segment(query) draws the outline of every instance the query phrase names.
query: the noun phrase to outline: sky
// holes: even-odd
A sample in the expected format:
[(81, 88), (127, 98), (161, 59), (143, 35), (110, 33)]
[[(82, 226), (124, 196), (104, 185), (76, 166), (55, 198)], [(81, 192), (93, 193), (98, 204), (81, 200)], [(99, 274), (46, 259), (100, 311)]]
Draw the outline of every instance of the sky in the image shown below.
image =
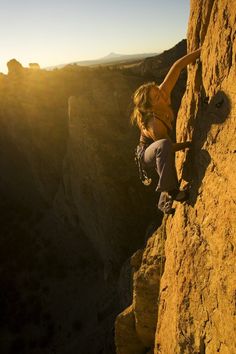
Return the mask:
[(158, 53), (170, 48), (186, 37), (189, 12), (190, 0), (20, 0), (0, 0), (0, 41), (1, 45), (0, 58), (0, 72), (7, 72), (6, 62), (15, 57), (26, 68), (30, 62), (36, 62), (40, 64), (41, 68), (56, 65), (84, 60), (101, 58), (112, 52), (123, 54)]

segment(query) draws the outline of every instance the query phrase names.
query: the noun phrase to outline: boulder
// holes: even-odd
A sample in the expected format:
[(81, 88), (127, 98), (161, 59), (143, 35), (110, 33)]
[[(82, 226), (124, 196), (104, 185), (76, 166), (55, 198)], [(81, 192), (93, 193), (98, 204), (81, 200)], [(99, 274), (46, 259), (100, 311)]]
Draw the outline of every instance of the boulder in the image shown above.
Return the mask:
[(15, 59), (11, 59), (11, 60), (7, 62), (8, 71), (8, 75), (19, 75), (23, 73), (24, 69), (21, 63), (19, 62)]

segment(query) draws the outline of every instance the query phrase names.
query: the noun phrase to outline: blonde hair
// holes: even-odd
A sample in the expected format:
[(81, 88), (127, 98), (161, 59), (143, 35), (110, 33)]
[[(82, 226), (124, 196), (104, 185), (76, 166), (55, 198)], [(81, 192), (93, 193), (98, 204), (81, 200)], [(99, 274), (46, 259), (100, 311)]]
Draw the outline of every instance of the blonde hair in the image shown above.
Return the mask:
[(152, 88), (156, 86), (156, 82), (150, 82), (140, 86), (134, 93), (132, 97), (133, 98), (134, 108), (130, 118), (132, 124), (137, 124), (140, 129), (146, 127), (148, 120), (152, 115), (151, 108), (152, 107), (149, 94), (151, 89)]

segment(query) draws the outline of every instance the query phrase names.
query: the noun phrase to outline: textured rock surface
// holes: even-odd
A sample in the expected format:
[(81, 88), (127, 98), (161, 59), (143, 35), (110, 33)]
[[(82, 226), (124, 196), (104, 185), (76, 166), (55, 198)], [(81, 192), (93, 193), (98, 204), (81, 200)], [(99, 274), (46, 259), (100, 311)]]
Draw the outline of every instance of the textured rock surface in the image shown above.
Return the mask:
[(147, 349), (153, 346), (153, 339), (155, 331), (157, 319), (158, 299), (160, 280), (164, 266), (165, 261), (164, 252), (165, 232), (164, 228), (160, 228), (157, 234), (152, 236), (148, 241), (142, 258), (142, 263), (139, 269), (134, 274), (134, 283), (133, 302), (135, 317), (135, 324), (137, 333), (139, 337)]
[[(131, 266), (133, 269), (133, 302), (131, 306), (120, 314), (116, 320), (116, 343), (117, 353), (120, 354), (146, 353), (150, 350), (153, 354), (155, 332), (156, 328), (158, 305), (158, 299), (160, 280), (164, 268), (165, 260), (164, 250), (165, 236), (165, 227), (160, 227), (147, 242), (145, 249), (137, 251), (132, 257), (130, 261)], [(136, 351), (133, 349), (137, 347)]]
[[(236, 122), (236, 96), (235, 85), (236, 63), (236, 6), (233, 0), (209, 1), (200, 1), (192, 0), (188, 31), (188, 46), (189, 50), (202, 46), (201, 59), (194, 65), (189, 66), (186, 92), (182, 101), (177, 120), (177, 140), (181, 141), (191, 137), (194, 144), (192, 151), (186, 154), (182, 152), (177, 153), (177, 166), (179, 177), (183, 178), (183, 184), (188, 182), (192, 185), (189, 202), (182, 205), (177, 203), (175, 216), (169, 216), (163, 224), (166, 236), (165, 247), (166, 264), (160, 285), (160, 292), (153, 307), (154, 313), (159, 305), (155, 336), (152, 329), (145, 327), (155, 343), (154, 350), (150, 349), (149, 353), (162, 354), (177, 353), (181, 354), (204, 353), (211, 354), (215, 353), (230, 354), (236, 352), (235, 330), (236, 326), (236, 285), (235, 251), (236, 211), (235, 201), (236, 197), (236, 146), (235, 142)], [(147, 311), (141, 320), (143, 326), (154, 322), (147, 320), (149, 311), (141, 305), (133, 306), (134, 318), (142, 311)], [(136, 327), (139, 341), (145, 333)], [(131, 353), (125, 348), (120, 352), (118, 347), (117, 352), (122, 354)], [(143, 278), (145, 274), (143, 267), (147, 261), (140, 266)], [(155, 264), (149, 253), (150, 266)], [(147, 289), (143, 289), (142, 298)]]
[[(178, 206), (175, 216), (167, 221), (166, 266), (161, 285), (161, 302), (156, 337), (156, 353), (165, 353), (169, 352), (182, 353), (202, 352), (211, 353), (232, 353), (236, 351), (235, 332), (235, 303), (236, 285), (235, 267), (236, 189), (235, 184), (236, 172), (235, 168), (236, 164), (235, 144), (236, 110), (235, 78), (236, 70), (236, 8), (234, 0), (204, 2), (192, 1), (188, 35), (189, 48), (195, 48), (202, 44), (201, 62), (189, 70), (187, 90), (178, 115), (177, 132), (180, 141), (186, 134), (193, 138), (194, 150), (192, 155), (184, 159), (184, 154), (179, 153), (177, 161), (179, 172), (193, 184), (189, 205)], [(168, 340), (166, 335), (168, 330)]]
[(135, 324), (135, 319), (133, 306), (131, 305), (118, 316), (116, 322), (116, 353), (126, 353), (133, 354), (131, 353), (141, 354), (145, 354), (145, 347), (138, 336), (136, 331)]

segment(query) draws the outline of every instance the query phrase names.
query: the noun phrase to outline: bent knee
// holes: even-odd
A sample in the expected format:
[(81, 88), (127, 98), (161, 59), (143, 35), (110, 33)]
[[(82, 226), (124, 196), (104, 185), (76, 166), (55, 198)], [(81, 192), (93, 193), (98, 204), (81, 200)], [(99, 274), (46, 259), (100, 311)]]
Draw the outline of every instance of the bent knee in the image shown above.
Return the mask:
[(157, 143), (156, 150), (156, 158), (163, 157), (165, 157), (170, 156), (174, 154), (174, 151), (172, 142), (168, 139), (162, 139), (155, 142)]
[(163, 150), (163, 151), (167, 150), (165, 151), (173, 150), (173, 146), (172, 142), (168, 139), (162, 139), (158, 140), (158, 145), (159, 149)]

